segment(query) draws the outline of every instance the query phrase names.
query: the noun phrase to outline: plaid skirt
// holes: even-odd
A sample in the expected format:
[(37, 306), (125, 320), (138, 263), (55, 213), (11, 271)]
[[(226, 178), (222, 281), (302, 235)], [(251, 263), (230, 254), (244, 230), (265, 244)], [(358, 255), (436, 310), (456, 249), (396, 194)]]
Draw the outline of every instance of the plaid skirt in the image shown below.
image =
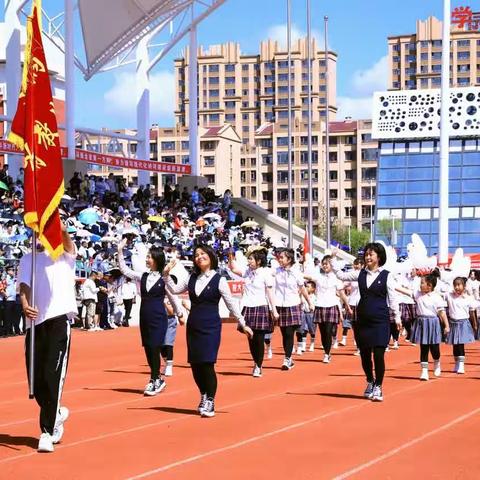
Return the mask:
[(270, 332), (272, 332), (274, 328), (273, 318), (271, 314), (267, 305), (261, 305), (263, 306), (249, 307), (244, 307), (242, 311), (243, 316), (247, 326), (254, 330), (260, 330)]
[(278, 325), (279, 327), (296, 326), (300, 326), (302, 323), (302, 312), (300, 304), (295, 306), (289, 307), (276, 307), (279, 314)]
[(338, 324), (340, 320), (340, 311), (338, 306), (334, 306), (330, 307), (315, 307), (314, 316), (314, 323), (334, 323)]
[(395, 312), (391, 309), (389, 307), (389, 317), (390, 323), (396, 323)]
[(401, 303), (399, 305), (402, 324), (409, 323), (413, 323), (416, 317), (415, 304), (411, 304)]

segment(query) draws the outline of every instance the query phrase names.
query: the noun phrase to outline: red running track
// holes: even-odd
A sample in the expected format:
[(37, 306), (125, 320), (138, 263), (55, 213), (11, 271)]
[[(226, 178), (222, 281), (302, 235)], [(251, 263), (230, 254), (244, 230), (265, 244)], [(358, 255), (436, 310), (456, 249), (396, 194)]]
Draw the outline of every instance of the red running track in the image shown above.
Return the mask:
[(137, 479), (142, 478), (183, 479), (207, 478), (211, 480), (302, 479), (403, 479), (408, 478), (477, 480), (480, 470), (480, 457), (477, 444), (480, 427), (480, 349), (478, 344), (467, 347), (467, 374), (462, 376), (451, 373), (453, 362), (451, 347), (442, 346), (442, 378), (419, 382), (418, 348), (403, 343), (399, 350), (387, 353), (387, 374), (384, 385), (385, 402), (373, 403), (361, 397), (365, 384), (358, 357), (352, 356), (353, 348), (349, 346), (333, 351), (333, 362), (327, 365), (321, 363), (322, 353), (320, 349), (296, 358), (296, 367), (287, 373), (279, 370), (282, 360), (280, 334), (274, 336), (274, 359), (265, 361), (263, 379), (251, 378), (252, 366), (245, 337), (237, 333), (233, 324), (224, 325), (219, 362), (217, 368), (219, 383), (215, 419), (201, 419), (196, 412), (198, 395), (186, 362), (184, 331), (180, 330), (176, 347), (176, 366), (165, 391), (155, 397), (144, 397), (142, 393), (148, 377), (137, 328), (93, 333), (73, 331), (71, 358), (63, 402), (71, 411), (63, 439), (53, 454), (38, 454), (38, 407), (28, 399), (23, 356), (23, 338), (11, 338), (0, 341), (0, 479)]

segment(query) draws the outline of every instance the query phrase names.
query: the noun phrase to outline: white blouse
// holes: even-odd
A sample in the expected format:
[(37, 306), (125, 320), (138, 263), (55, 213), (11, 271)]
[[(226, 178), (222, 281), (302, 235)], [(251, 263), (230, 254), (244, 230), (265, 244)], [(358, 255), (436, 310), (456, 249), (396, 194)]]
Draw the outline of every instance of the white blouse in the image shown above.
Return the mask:
[[(240, 325), (245, 326), (245, 321), (230, 291), (227, 281), (224, 277), (220, 277), (219, 286), (218, 286), (220, 294), (232, 316), (237, 320)], [(198, 297), (209, 283), (217, 272), (214, 270), (209, 270), (198, 275), (195, 285), (195, 293)], [(169, 289), (176, 294), (180, 294), (185, 292), (188, 290), (189, 278), (181, 280), (176, 284), (169, 274), (168, 276), (164, 276), (164, 280)]]
[(319, 272), (321, 273), (316, 273), (310, 276), (316, 285), (316, 290), (315, 294), (316, 298), (315, 306), (326, 308), (340, 305), (339, 304), (339, 299), (336, 293), (344, 289), (344, 284), (333, 272), (327, 273)]
[[(147, 270), (143, 272), (139, 272), (132, 269), (127, 266), (124, 259), (123, 252), (119, 251), (118, 254), (118, 261), (120, 270), (122, 274), (134, 280), (139, 284), (144, 274)], [(174, 309), (176, 315), (183, 315), (183, 310), (181, 305), (178, 299), (168, 287), (167, 284), (165, 291), (167, 297)], [(148, 271), (146, 282), (146, 287), (147, 293), (154, 286), (161, 277), (161, 273), (157, 271)], [(139, 286), (138, 288), (139, 292), (140, 290)]]
[(436, 292), (430, 292), (425, 294), (418, 290), (414, 293), (414, 297), (416, 304), (417, 316), (437, 316), (439, 311), (444, 311), (446, 306), (445, 300)]
[(275, 272), (275, 301), (277, 307), (289, 307), (296, 306), (301, 304), (299, 290), (304, 284), (304, 277), (302, 273), (295, 268), (288, 268), (278, 267)]
[(272, 274), (268, 268), (261, 267), (254, 270), (247, 268), (243, 274), (244, 284), (243, 294), (241, 303), (242, 307), (254, 307), (268, 305), (269, 303), (266, 291), (267, 288), (272, 288), (274, 283)]
[(475, 311), (477, 307), (478, 302), (471, 296), (467, 294), (458, 295), (454, 292), (449, 292), (446, 297), (447, 302), (449, 310), (449, 317), (453, 320), (459, 320), (468, 319), (471, 311)]
[(358, 281), (352, 281), (349, 283), (350, 287), (350, 294), (348, 298), (348, 302), (349, 306), (357, 306), (360, 300), (360, 292), (358, 284)]

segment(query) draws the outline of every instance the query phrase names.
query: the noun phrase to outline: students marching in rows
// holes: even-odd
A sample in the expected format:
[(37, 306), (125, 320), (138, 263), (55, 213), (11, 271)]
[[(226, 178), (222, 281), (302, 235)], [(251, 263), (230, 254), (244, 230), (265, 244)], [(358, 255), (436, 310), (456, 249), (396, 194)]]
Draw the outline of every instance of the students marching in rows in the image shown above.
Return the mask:
[(169, 273), (179, 260), (173, 259), (164, 270), (164, 279), (171, 291), (178, 295), (188, 290), (191, 305), (191, 309), (188, 317), (186, 330), (188, 358), (194, 379), (201, 396), (198, 410), (202, 417), (211, 417), (215, 415), (214, 401), (217, 389), (217, 379), (215, 369), (221, 337), (222, 323), (219, 312), (219, 301), (223, 299), (232, 316), (238, 321), (239, 329), (249, 337), (253, 337), (253, 331), (247, 326), (230, 292), (226, 279), (217, 273), (218, 262), (216, 253), (210, 246), (199, 244), (194, 247), (193, 256), (194, 261), (193, 272), (187, 280), (179, 280), (176, 285)]
[[(395, 314), (397, 329), (401, 326), (400, 316), (395, 289), (396, 285), (392, 274), (383, 268), (387, 258), (385, 249), (382, 244), (374, 242), (366, 245), (364, 251), (365, 268), (348, 272), (343, 272), (335, 268), (337, 277), (344, 281), (358, 281), (360, 298), (356, 312), (357, 316), (357, 337), (363, 369), (366, 375), (367, 385), (363, 396), (374, 401), (383, 401), (383, 392), (382, 388), (385, 371), (385, 351), (390, 339), (390, 324), (389, 307)], [(375, 376), (373, 370), (373, 364), (375, 368)], [(337, 254), (334, 250), (333, 255)]]
[(246, 325), (252, 329), (253, 333), (253, 337), (249, 339), (249, 345), (252, 358), (254, 362), (253, 377), (261, 377), (264, 357), (265, 345), (265, 335), (273, 332), (274, 326), (274, 320), (278, 320), (279, 316), (275, 304), (273, 289), (274, 280), (270, 271), (267, 267), (266, 249), (259, 249), (250, 253), (247, 258), (248, 264), (248, 268), (243, 270), (237, 266), (232, 256), (229, 257), (229, 267), (232, 272), (240, 276), (244, 279), (244, 286), (241, 304), (243, 308), (242, 312)]
[(435, 289), (439, 275), (437, 270), (427, 275), (421, 276), (420, 289), (414, 292), (402, 287), (397, 287), (397, 290), (402, 293), (409, 294), (414, 298), (416, 305), (416, 319), (412, 327), (411, 338), (412, 343), (420, 344), (420, 352), (421, 372), (420, 379), (425, 381), (429, 379), (429, 364), (428, 360), (430, 352), (434, 361), (434, 374), (437, 378), (441, 375), (440, 352), (440, 344), (442, 340), (442, 334), (441, 321), (443, 325), (445, 334), (449, 334), (449, 325), (445, 310), (446, 303), (440, 294)]
[(322, 345), (324, 349), (324, 356), (323, 363), (330, 363), (331, 357), (332, 340), (335, 336), (334, 327), (338, 325), (341, 318), (338, 295), (344, 303), (347, 310), (350, 314), (350, 309), (347, 298), (344, 291), (344, 285), (342, 281), (338, 279), (332, 269), (332, 257), (327, 255), (322, 258), (321, 266), (322, 270), (321, 273), (306, 276), (307, 279), (315, 282), (316, 286), (315, 301), (314, 322), (319, 325), (321, 335)]
[(454, 372), (460, 374), (465, 374), (465, 344), (474, 342), (477, 329), (477, 322), (476, 311), (478, 303), (475, 298), (467, 293), (466, 286), (466, 278), (458, 277), (453, 280), (453, 291), (448, 293), (446, 297), (448, 307), (450, 331), (447, 335), (446, 343), (453, 346), (453, 354), (455, 358), (455, 363)]
[(293, 249), (285, 248), (281, 248), (277, 255), (277, 259), (279, 266), (275, 271), (275, 304), (279, 315), (278, 322), (282, 335), (282, 340), (285, 358), (282, 366), (282, 370), (289, 370), (294, 367), (294, 363), (291, 357), (293, 349), (295, 331), (302, 325), (302, 319), (301, 296), (305, 299), (311, 310), (315, 308), (310, 299), (304, 284), (304, 276), (298, 269), (294, 268), (295, 258), (295, 253)]

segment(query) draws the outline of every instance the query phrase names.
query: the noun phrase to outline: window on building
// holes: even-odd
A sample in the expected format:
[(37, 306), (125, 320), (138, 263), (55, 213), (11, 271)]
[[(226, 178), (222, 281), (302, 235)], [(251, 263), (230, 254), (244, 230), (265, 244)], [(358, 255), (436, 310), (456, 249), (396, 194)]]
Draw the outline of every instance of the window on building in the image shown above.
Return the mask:
[(271, 172), (265, 172), (267, 173), (262, 173), (262, 182), (265, 183), (271, 183), (273, 180), (273, 176)]
[[(288, 137), (278, 137), (277, 140), (277, 146), (288, 146)], [(293, 142), (292, 143), (293, 145)]]
[(228, 84), (234, 84), (235, 82), (235, 77), (225, 77), (225, 83)]
[(212, 89), (214, 90), (209, 90), (209, 95), (212, 97), (218, 97), (219, 95), (219, 90), (217, 89)]
[(220, 105), (219, 102), (209, 102), (209, 108), (215, 109), (219, 108)]
[(257, 190), (255, 186), (253, 186), (250, 188), (250, 192), (251, 198), (256, 198), (257, 194)]
[[(277, 201), (282, 202), (284, 202), (288, 201), (289, 197), (289, 190), (287, 189), (277, 189)], [(292, 196), (293, 198), (293, 193), (294, 191), (292, 189)]]
[(355, 151), (345, 151), (344, 153), (345, 161), (351, 161), (355, 160)]
[(429, 45), (429, 41), (421, 41), (420, 44), (421, 48), (427, 48)]
[(470, 83), (470, 79), (468, 78), (458, 78), (457, 81), (458, 85), (463, 86), (469, 85)]
[(181, 149), (184, 150), (188, 150), (189, 148), (189, 141), (181, 141)]
[(345, 198), (347, 199), (351, 199), (355, 198), (356, 194), (356, 189), (352, 188), (350, 189), (345, 189)]
[(225, 117), (225, 121), (228, 122), (235, 122), (236, 119), (236, 115), (234, 114), (226, 114)]
[(250, 174), (250, 181), (252, 182), (256, 182), (256, 171), (251, 171)]
[(246, 187), (241, 187), (240, 189), (241, 197), (243, 198), (247, 198), (246, 193)]
[(265, 154), (261, 156), (262, 160), (262, 165), (268, 165), (272, 164), (272, 155), (268, 154)]
[(338, 153), (336, 152), (329, 152), (329, 162), (332, 163), (337, 163), (338, 161)]
[(441, 60), (442, 57), (442, 53), (440, 52), (432, 52), (432, 60)]
[(173, 141), (162, 141), (161, 143), (161, 147), (162, 151), (170, 151), (175, 150), (175, 142)]
[(442, 40), (433, 40), (432, 42), (432, 46), (436, 48), (442, 47)]
[[(302, 136), (300, 137), (301, 145), (308, 145), (308, 136)], [(317, 145), (318, 143), (318, 136), (314, 135), (313, 134), (311, 138), (312, 140), (312, 145)]]
[(365, 133), (361, 135), (362, 142), (368, 142), (372, 141), (372, 134), (370, 133)]
[(162, 156), (161, 159), (162, 162), (169, 163), (175, 163), (175, 156)]
[(241, 183), (246, 183), (246, 171), (241, 171), (240, 173), (240, 177)]
[(264, 93), (267, 95), (275, 93), (274, 92), (274, 88), (272, 87), (265, 87), (264, 89)]
[(235, 65), (233, 64), (226, 64), (225, 67), (225, 71), (228, 72), (234, 72), (235, 70)]
[(379, 152), (377, 148), (371, 148), (367, 149), (362, 149), (361, 154), (362, 161), (376, 161), (378, 160)]
[(210, 77), (209, 79), (209, 83), (212, 84), (218, 84), (219, 82), (219, 77)]
[(249, 65), (247, 64), (243, 64), (242, 67), (242, 71), (248, 71), (249, 67)]
[(265, 201), (272, 201), (273, 199), (273, 191), (269, 190), (267, 191), (262, 191), (262, 200)]
[(330, 199), (335, 200), (339, 199), (338, 198), (338, 190), (336, 189), (330, 189), (329, 192)]
[(212, 123), (218, 123), (220, 119), (220, 118), (219, 114), (210, 114), (209, 117), (209, 121)]
[[(288, 171), (284, 170), (281, 170), (277, 171), (277, 183), (281, 184), (285, 184), (288, 183)], [(292, 182), (293, 180), (293, 174), (292, 176)]]
[(457, 65), (457, 71), (460, 72), (470, 72), (470, 65), (468, 64), (464, 64), (462, 65)]
[(228, 96), (235, 96), (235, 89), (225, 89), (225, 95)]
[(215, 164), (215, 157), (213, 156), (205, 156), (204, 159), (204, 165), (208, 167), (210, 166), (214, 166)]
[(219, 65), (217, 64), (212, 64), (214, 65), (209, 65), (208, 69), (210, 73), (211, 72), (218, 72), (219, 70)]
[(331, 170), (329, 173), (329, 175), (330, 181), (338, 181), (338, 171), (334, 170)]
[(427, 78), (422, 78), (420, 81), (421, 87), (424, 88), (428, 87), (428, 85), (429, 83)]
[(183, 165), (184, 164), (189, 164), (189, 156), (187, 155), (182, 155), (181, 160)]
[(265, 139), (261, 139), (260, 142), (260, 146), (266, 148), (272, 148), (273, 146), (273, 141), (271, 138), (267, 138)]
[(240, 165), (241, 167), (245, 167), (246, 165), (246, 160), (245, 158), (241, 158), (240, 161)]
[(345, 180), (355, 180), (356, 178), (356, 171), (354, 170), (345, 170)]
[(460, 47), (469, 47), (470, 45), (470, 40), (466, 39), (462, 40), (458, 40), (457, 42), (457, 46)]

